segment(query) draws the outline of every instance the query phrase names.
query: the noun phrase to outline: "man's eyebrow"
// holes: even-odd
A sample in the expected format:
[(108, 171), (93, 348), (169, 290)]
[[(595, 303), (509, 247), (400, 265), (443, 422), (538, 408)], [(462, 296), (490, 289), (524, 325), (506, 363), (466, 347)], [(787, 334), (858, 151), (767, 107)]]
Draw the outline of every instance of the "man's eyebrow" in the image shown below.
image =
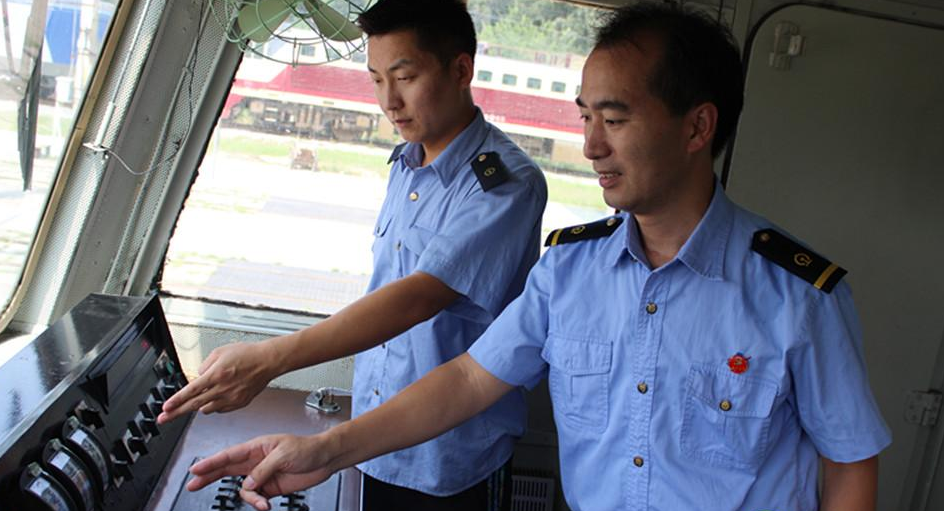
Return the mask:
[[(593, 104), (591, 109), (598, 110), (615, 110), (621, 112), (628, 112), (630, 109), (629, 105), (622, 101), (613, 99), (604, 99)], [(575, 101), (578, 107), (583, 108), (588, 108), (579, 96)]]
[[(388, 72), (396, 71), (396, 70), (415, 64), (411, 59), (401, 58), (396, 61), (391, 65), (387, 69)], [(377, 71), (368, 65), (367, 68), (370, 73), (377, 73)]]

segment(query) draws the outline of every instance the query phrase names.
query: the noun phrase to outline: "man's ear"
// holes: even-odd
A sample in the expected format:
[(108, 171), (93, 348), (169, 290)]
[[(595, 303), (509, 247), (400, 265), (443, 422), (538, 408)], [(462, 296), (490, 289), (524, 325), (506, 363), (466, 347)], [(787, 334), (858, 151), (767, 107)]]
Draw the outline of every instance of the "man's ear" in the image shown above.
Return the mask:
[(687, 149), (690, 154), (699, 152), (704, 149), (711, 150), (712, 142), (716, 133), (718, 113), (716, 106), (710, 102), (706, 102), (692, 108), (686, 116), (686, 124), (688, 128), (689, 138)]
[(468, 53), (460, 53), (453, 62), (453, 69), (456, 77), (462, 85), (470, 87), (474, 74), (474, 60)]

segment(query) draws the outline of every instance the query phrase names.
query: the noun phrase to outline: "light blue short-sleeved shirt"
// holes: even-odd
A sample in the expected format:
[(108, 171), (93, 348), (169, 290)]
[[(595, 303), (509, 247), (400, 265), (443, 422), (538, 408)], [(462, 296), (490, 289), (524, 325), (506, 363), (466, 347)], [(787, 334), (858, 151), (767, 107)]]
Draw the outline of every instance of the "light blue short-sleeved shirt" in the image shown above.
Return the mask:
[[(547, 375), (558, 430), (563, 489), (573, 511), (609, 509), (664, 511), (710, 509), (714, 511), (817, 510), (818, 456), (845, 463), (873, 457), (890, 443), (890, 435), (870, 391), (863, 358), (860, 329), (848, 286), (842, 282), (826, 294), (750, 249), (753, 232), (772, 225), (732, 204), (717, 185), (709, 210), (674, 260), (651, 272), (633, 218), (628, 213), (612, 235), (551, 247), (532, 271), (525, 289), (470, 350), (472, 357), (492, 374), (513, 385), (532, 386)], [(740, 353), (747, 361), (747, 371), (734, 372), (728, 361)]]
[[(485, 121), (480, 110), (471, 124), (429, 165), (422, 167), (422, 146), (410, 143), (395, 155), (384, 202), (374, 232), (374, 271), (369, 287), (369, 292), (415, 272), (429, 273), (463, 296), (441, 313), (381, 345), (357, 355), (355, 359), (353, 413), (354, 417), (375, 408), (436, 367), (465, 352), (513, 298), (522, 291), (528, 272), (539, 256), (542, 214), (547, 200), (546, 182), (539, 168), (504, 133)], [(511, 456), (514, 438), (523, 434), (527, 414), (522, 392), (513, 392), (482, 413), (437, 439), (362, 463), (357, 468), (377, 479), (437, 496), (452, 495), (473, 486), (503, 465)], [(473, 159), (490, 152), (498, 153), (509, 179), (485, 191), (472, 167)]]

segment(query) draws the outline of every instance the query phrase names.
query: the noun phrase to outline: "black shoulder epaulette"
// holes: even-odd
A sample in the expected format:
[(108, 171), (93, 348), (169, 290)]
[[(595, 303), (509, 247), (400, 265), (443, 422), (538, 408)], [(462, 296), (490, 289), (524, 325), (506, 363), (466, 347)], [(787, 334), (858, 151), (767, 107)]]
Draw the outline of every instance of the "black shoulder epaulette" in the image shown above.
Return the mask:
[(751, 249), (793, 274), (809, 282), (816, 288), (829, 293), (847, 272), (842, 268), (808, 249), (773, 229), (762, 229), (753, 234)]
[(608, 236), (614, 232), (624, 220), (620, 217), (614, 216), (587, 224), (578, 225), (552, 231), (548, 236), (545, 242), (545, 246), (550, 247), (552, 246)]
[(407, 143), (405, 142), (396, 146), (392, 152), (387, 162), (389, 164), (395, 161), (399, 156), (403, 149)]
[(497, 152), (488, 152), (480, 154), (473, 159), (472, 166), (474, 171), (483, 191), (487, 191), (503, 183), (509, 179), (509, 172), (501, 160)]

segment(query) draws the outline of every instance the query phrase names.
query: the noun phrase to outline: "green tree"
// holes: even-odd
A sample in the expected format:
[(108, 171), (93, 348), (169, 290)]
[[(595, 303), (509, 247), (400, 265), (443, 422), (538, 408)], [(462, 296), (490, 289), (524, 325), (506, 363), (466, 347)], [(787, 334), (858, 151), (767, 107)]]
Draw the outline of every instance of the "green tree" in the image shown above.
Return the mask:
[[(518, 50), (527, 50), (544, 52), (586, 54), (590, 51), (593, 41), (593, 32), (602, 10), (554, 1), (510, 0), (468, 0), (469, 9), (475, 21), (479, 39), (482, 42)], [(525, 58), (529, 52), (520, 52), (505, 56)]]

